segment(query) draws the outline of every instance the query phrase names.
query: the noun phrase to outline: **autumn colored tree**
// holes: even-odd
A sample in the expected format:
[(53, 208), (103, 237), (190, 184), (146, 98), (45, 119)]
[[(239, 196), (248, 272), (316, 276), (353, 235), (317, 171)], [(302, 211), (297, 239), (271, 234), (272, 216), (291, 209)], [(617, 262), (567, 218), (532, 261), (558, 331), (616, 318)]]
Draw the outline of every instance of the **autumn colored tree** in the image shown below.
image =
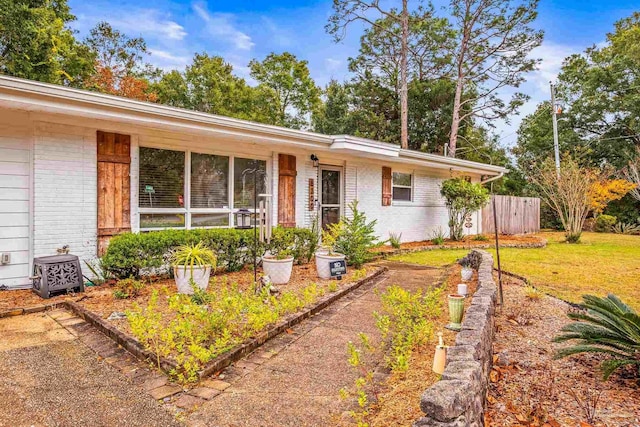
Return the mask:
[(623, 179), (604, 179), (604, 180), (593, 183), (589, 193), (589, 206), (594, 215), (597, 216), (602, 213), (609, 203), (613, 201), (622, 199), (626, 194), (635, 189), (638, 185)]
[(570, 243), (579, 243), (585, 220), (589, 212), (601, 213), (610, 201), (619, 199), (636, 186), (627, 181), (616, 179), (611, 179), (612, 169), (605, 167), (581, 167), (575, 159), (565, 155), (561, 161), (560, 174), (558, 178), (553, 158), (549, 157), (536, 168), (535, 173), (531, 174), (531, 179), (538, 188), (544, 202), (555, 212), (565, 231), (566, 241)]
[(159, 70), (143, 60), (149, 55), (144, 38), (130, 38), (114, 28), (107, 22), (100, 22), (91, 31), (85, 43), (96, 56), (95, 69), (94, 75), (87, 81), (86, 88), (101, 92), (140, 100), (153, 102), (157, 100), (157, 94), (151, 90), (149, 80), (159, 77)]

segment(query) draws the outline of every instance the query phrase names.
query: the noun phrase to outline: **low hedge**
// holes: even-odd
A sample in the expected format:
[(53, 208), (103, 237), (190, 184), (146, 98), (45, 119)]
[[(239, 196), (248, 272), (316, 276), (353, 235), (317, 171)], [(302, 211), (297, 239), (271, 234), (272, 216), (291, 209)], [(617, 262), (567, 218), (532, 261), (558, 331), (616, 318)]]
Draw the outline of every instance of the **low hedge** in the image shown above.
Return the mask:
[(260, 256), (266, 251), (290, 250), (297, 262), (302, 263), (310, 261), (318, 245), (318, 236), (312, 230), (303, 228), (278, 228), (273, 229), (271, 245), (258, 244), (258, 248), (253, 248), (254, 238), (254, 230), (222, 229), (163, 230), (141, 233), (123, 233), (112, 238), (101, 262), (104, 270), (117, 278), (138, 277), (147, 272), (167, 273), (169, 264), (168, 259), (172, 249), (180, 245), (203, 242), (218, 254), (218, 266), (229, 271), (237, 271), (253, 260), (252, 255), (255, 249)]

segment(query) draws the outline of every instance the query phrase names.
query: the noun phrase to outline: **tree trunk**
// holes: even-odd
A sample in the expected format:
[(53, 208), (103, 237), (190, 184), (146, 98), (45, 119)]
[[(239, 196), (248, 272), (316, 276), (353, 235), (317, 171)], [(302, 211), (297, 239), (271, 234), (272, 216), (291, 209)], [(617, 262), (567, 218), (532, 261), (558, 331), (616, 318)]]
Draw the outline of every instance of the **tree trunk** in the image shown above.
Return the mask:
[(401, 88), (400, 92), (401, 104), (401, 148), (408, 149), (408, 93), (407, 82), (408, 66), (407, 62), (408, 50), (408, 31), (409, 17), (407, 0), (403, 0), (403, 7), (401, 17), (402, 30), (401, 51)]
[(448, 156), (455, 157), (456, 152), (457, 142), (460, 120), (461, 96), (462, 94), (463, 80), (461, 76), (459, 76), (456, 83), (456, 89), (454, 99), (453, 111), (452, 118), (451, 129), (448, 152)]

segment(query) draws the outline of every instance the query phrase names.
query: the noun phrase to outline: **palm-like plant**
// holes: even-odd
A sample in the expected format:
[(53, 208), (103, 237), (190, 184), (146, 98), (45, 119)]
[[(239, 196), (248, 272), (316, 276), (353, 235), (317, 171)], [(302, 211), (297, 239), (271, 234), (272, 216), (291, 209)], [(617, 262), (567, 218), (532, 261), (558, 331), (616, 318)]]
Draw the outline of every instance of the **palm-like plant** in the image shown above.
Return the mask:
[(584, 310), (580, 312), (572, 312), (567, 315), (576, 322), (569, 324), (562, 328), (562, 334), (554, 338), (554, 342), (564, 342), (572, 340), (578, 340), (577, 345), (559, 350), (554, 358), (561, 358), (575, 354), (584, 353), (604, 353), (613, 357), (600, 363), (605, 381), (617, 368), (628, 365), (635, 365), (640, 369), (640, 316), (630, 307), (625, 304), (615, 295), (609, 294), (606, 298), (602, 298), (590, 295), (583, 296), (584, 302), (581, 306)]
[(171, 255), (171, 260), (173, 265), (183, 267), (186, 272), (187, 267), (189, 267), (193, 273), (193, 267), (198, 267), (211, 266), (212, 270), (215, 270), (217, 258), (213, 250), (205, 246), (203, 242), (196, 243), (198, 244), (183, 245), (176, 248)]

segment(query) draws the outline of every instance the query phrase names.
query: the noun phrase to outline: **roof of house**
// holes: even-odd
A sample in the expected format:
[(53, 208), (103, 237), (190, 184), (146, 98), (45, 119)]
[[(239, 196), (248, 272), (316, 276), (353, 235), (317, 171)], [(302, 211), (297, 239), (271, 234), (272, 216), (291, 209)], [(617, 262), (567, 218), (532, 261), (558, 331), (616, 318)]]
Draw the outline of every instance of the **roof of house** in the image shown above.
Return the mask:
[(440, 169), (447, 169), (493, 176), (507, 171), (503, 167), (410, 150), (401, 149), (399, 145), (346, 135), (328, 135), (253, 122), (121, 97), (0, 75), (0, 108), (44, 112), (99, 119), (113, 120), (177, 130), (184, 130), (240, 136), (249, 136), (254, 140), (287, 144), (298, 147), (326, 150), (339, 154), (344, 153), (361, 157), (378, 159)]

